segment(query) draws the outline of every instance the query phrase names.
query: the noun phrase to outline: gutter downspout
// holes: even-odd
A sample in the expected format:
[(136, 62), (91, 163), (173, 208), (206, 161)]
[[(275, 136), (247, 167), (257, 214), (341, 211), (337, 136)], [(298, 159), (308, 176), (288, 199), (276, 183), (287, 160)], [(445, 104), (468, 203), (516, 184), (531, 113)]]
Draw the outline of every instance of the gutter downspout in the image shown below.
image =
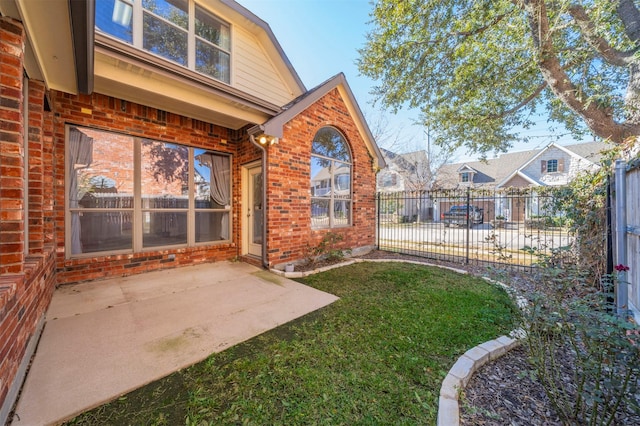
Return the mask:
[(262, 261), (263, 267), (270, 270), (267, 256), (267, 252), (266, 248), (267, 244), (267, 184), (266, 186), (267, 178), (267, 151), (265, 147), (256, 141), (253, 134), (249, 134), (249, 137), (252, 143), (262, 151), (262, 161), (261, 161), (263, 181), (262, 189), (263, 217), (263, 228)]

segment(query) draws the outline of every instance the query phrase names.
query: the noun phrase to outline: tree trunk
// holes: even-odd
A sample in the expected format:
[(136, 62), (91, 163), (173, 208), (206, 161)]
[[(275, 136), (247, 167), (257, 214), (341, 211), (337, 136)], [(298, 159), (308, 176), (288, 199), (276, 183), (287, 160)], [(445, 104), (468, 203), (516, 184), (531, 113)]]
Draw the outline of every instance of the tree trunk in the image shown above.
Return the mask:
[[(532, 38), (538, 54), (538, 66), (544, 79), (550, 89), (564, 104), (580, 117), (595, 135), (616, 143), (621, 143), (630, 137), (640, 135), (640, 121), (636, 121), (640, 115), (640, 98), (640, 69), (636, 60), (632, 64), (626, 102), (633, 106), (628, 109), (626, 120), (623, 124), (616, 122), (611, 109), (577, 96), (577, 89), (561, 64), (551, 37), (549, 17), (544, 0), (529, 0), (524, 2), (524, 8), (527, 14)], [(632, 116), (634, 121), (629, 120)]]
[(629, 81), (625, 97), (625, 107), (626, 119), (629, 126), (633, 126), (637, 128), (640, 124), (640, 62), (634, 60), (629, 67)]

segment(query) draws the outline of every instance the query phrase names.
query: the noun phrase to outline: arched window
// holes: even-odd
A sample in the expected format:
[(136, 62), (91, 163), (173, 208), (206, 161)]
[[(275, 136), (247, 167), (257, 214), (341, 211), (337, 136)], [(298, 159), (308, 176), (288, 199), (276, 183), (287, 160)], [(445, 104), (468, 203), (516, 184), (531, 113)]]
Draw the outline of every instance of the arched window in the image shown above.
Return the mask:
[(351, 154), (346, 140), (339, 131), (331, 127), (324, 127), (317, 132), (313, 141), (311, 159), (311, 219), (313, 228), (331, 228), (351, 225), (352, 207), (351, 179), (352, 173)]

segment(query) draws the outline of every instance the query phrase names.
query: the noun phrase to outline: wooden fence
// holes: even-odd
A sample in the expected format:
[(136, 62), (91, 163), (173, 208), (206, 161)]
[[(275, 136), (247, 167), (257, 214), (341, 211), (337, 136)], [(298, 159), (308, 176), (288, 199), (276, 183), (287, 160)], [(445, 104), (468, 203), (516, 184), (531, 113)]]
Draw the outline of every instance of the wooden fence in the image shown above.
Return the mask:
[[(615, 189), (613, 216), (614, 236), (616, 250), (615, 257), (615, 265), (623, 264), (629, 267), (629, 271), (618, 271), (619, 280), (627, 288), (619, 287), (618, 292), (618, 309), (629, 309), (636, 316), (636, 321), (640, 321), (640, 158), (628, 164), (621, 160), (616, 163)], [(625, 306), (624, 296), (628, 296), (627, 306)], [(624, 181), (621, 186), (620, 179)]]

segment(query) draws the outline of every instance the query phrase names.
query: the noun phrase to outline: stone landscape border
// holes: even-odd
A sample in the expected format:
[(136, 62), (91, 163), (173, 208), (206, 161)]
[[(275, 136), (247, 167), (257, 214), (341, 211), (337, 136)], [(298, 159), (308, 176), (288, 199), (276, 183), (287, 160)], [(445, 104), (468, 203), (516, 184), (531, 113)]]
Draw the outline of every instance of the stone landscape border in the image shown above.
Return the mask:
[(481, 344), (469, 350), (461, 356), (449, 371), (442, 384), (439, 397), (439, 402), (437, 426), (458, 426), (460, 422), (459, 394), (466, 387), (474, 373), (487, 363), (493, 361), (502, 356), (519, 345), (520, 341), (515, 338), (506, 336), (502, 336), (498, 338)]
[[(495, 360), (521, 344), (519, 338), (524, 334), (521, 330), (515, 330), (508, 336), (502, 336), (479, 345), (465, 352), (452, 367), (443, 381), (440, 391), (437, 424), (439, 426), (460, 426), (460, 411), (459, 400), (460, 392), (466, 387), (474, 373), (487, 363)], [(424, 262), (396, 259), (361, 259), (357, 258), (309, 271), (299, 272), (285, 272), (280, 270), (272, 269), (272, 273), (289, 278), (300, 278), (337, 268), (347, 266), (355, 263), (370, 262), (386, 262), (409, 263), (446, 269), (463, 274), (470, 274), (465, 270)], [(526, 305), (526, 301), (522, 298), (516, 296), (511, 288), (500, 282), (483, 277), (487, 281), (504, 289), (513, 297), (521, 310)]]

